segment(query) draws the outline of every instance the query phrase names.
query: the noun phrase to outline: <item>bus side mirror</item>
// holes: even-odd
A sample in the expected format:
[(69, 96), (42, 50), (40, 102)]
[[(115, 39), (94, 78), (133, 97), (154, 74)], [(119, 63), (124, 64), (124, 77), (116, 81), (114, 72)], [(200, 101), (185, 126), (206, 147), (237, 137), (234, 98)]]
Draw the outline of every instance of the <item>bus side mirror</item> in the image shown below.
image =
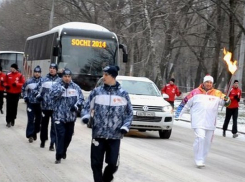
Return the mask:
[(119, 48), (122, 49), (123, 53), (123, 62), (126, 63), (127, 63), (128, 59), (127, 46), (123, 44), (119, 44)]
[(53, 56), (57, 57), (59, 52), (59, 48), (58, 47), (54, 47), (53, 50)]
[(123, 54), (123, 63), (127, 63), (128, 59), (128, 54)]

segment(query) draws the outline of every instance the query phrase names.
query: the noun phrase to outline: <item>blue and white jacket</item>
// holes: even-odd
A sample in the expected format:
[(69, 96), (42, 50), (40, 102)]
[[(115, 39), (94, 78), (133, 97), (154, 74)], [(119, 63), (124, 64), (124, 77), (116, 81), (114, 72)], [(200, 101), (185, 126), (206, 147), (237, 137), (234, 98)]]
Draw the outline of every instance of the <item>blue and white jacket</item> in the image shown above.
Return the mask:
[(73, 106), (77, 107), (78, 105), (83, 106), (84, 98), (81, 89), (78, 85), (71, 81), (67, 89), (66, 90), (64, 86), (65, 84), (61, 79), (60, 81), (53, 85), (51, 88), (49, 93), (50, 97), (49, 97), (53, 102), (53, 119), (56, 123), (56, 121), (65, 122), (75, 122), (77, 117), (77, 112), (71, 111), (70, 110), (72, 106)]
[(102, 86), (95, 88), (90, 94), (83, 110), (83, 115), (88, 116), (93, 109), (94, 113), (94, 120), (92, 130), (92, 138), (120, 139), (124, 136), (121, 132), (121, 129), (128, 131), (131, 125), (133, 118), (133, 110), (129, 96), (127, 92), (121, 88), (120, 84), (117, 82), (115, 86), (110, 86), (105, 84)]
[(36, 94), (37, 96), (39, 89), (38, 91), (38, 86), (42, 81), (42, 77), (36, 78), (37, 77), (33, 77), (29, 79), (24, 83), (24, 85), (22, 87), (22, 94), (24, 99), (27, 98), (28, 98), (30, 103), (40, 103), (40, 102), (36, 100)]
[(38, 89), (39, 87), (39, 94), (43, 99), (41, 103), (42, 110), (53, 110), (52, 105), (52, 101), (53, 103), (52, 99), (49, 98), (49, 93), (50, 89), (52, 86), (53, 85), (61, 80), (61, 79), (58, 75), (57, 73), (55, 76), (53, 76), (49, 74), (47, 74), (45, 78), (44, 77), (42, 83), (40, 83)]

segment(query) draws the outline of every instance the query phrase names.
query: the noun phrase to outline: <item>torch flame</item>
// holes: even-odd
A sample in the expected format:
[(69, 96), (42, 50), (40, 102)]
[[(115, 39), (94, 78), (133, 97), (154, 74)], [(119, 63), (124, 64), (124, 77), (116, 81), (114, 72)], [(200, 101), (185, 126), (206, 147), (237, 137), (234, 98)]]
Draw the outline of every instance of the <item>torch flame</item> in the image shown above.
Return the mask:
[(225, 50), (225, 47), (223, 53), (224, 51), (224, 58), (223, 58), (226, 63), (227, 63), (229, 71), (230, 71), (232, 75), (236, 72), (237, 68), (237, 61), (236, 60), (233, 62), (231, 61), (232, 53), (228, 51)]

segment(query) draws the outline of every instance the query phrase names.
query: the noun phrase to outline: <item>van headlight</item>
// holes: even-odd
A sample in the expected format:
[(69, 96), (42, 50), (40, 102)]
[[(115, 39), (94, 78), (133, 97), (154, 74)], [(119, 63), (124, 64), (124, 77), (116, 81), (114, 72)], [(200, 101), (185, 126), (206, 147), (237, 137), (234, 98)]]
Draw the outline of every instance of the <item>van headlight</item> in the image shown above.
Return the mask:
[(166, 105), (168, 106), (165, 106), (162, 108), (163, 112), (172, 112), (172, 106), (170, 105)]

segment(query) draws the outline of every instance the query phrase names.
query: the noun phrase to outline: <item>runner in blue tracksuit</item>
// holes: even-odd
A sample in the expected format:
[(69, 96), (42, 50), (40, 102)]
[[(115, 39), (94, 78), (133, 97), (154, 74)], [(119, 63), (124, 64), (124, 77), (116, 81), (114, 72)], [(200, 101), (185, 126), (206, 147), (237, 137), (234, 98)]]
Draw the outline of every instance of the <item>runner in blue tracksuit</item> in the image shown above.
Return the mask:
[(40, 135), (41, 142), (40, 147), (43, 148), (45, 147), (45, 141), (48, 140), (48, 132), (49, 118), (51, 118), (51, 123), (50, 138), (51, 138), (49, 150), (54, 152), (55, 134), (52, 117), (53, 110), (52, 105), (53, 100), (49, 98), (49, 92), (51, 87), (57, 82), (61, 80), (57, 73), (58, 67), (55, 63), (51, 63), (49, 69), (49, 74), (44, 78), (42, 83), (40, 84), (39, 85), (39, 93), (37, 96), (37, 100), (41, 102), (42, 114), (41, 128)]
[(27, 105), (27, 115), (28, 119), (26, 131), (26, 136), (29, 140), (30, 144), (31, 143), (38, 138), (36, 134), (40, 131), (41, 113), (41, 109), (40, 102), (36, 100), (36, 97), (38, 93), (38, 84), (42, 82), (41, 71), (41, 70), (40, 66), (36, 66), (34, 69), (34, 76), (26, 81), (23, 86), (22, 88), (22, 92), (24, 100)]
[(63, 72), (62, 80), (57, 83), (53, 85), (50, 91), (50, 99), (54, 101), (53, 104), (53, 117), (56, 134), (56, 159), (55, 163), (58, 164), (61, 162), (61, 158), (65, 159), (66, 155), (67, 149), (72, 139), (72, 134), (73, 136), (75, 123), (77, 116), (77, 112), (82, 105), (83, 105), (84, 99), (82, 92), (80, 87), (71, 80), (71, 74), (72, 74), (70, 70), (66, 68)]
[[(119, 159), (120, 141), (123, 137), (124, 134), (128, 132), (133, 118), (133, 111), (129, 96), (127, 92), (122, 89), (120, 85), (115, 79), (118, 74), (119, 67), (115, 66), (108, 66), (103, 69), (104, 73), (103, 75), (104, 85), (94, 89), (89, 96), (84, 108), (83, 113), (82, 122), (87, 123), (90, 113), (93, 109), (94, 115), (94, 121), (92, 124), (92, 133), (91, 156), (91, 165), (93, 172), (94, 182), (108, 182), (113, 180), (113, 174), (117, 171), (119, 163)], [(103, 164), (104, 158), (106, 152), (106, 157), (105, 161), (108, 165), (105, 167), (104, 173), (102, 173)]]

